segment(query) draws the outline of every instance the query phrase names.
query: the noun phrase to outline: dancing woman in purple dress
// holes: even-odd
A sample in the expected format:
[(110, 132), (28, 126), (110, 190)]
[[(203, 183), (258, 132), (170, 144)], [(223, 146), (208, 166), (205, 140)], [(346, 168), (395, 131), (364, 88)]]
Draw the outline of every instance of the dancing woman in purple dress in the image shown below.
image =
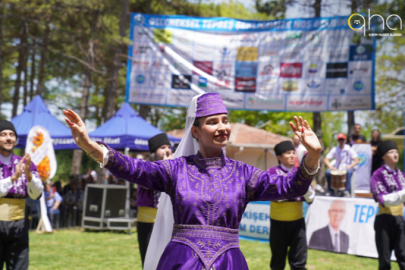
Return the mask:
[[(227, 111), (220, 95), (211, 92), (194, 97), (188, 109), (185, 134), (172, 160), (150, 162), (131, 158), (123, 155), (103, 143), (92, 142), (87, 133), (84, 123), (76, 113), (71, 110), (64, 111), (66, 121), (69, 125), (77, 145), (118, 178), (166, 193), (170, 198), (172, 215), (174, 224), (162, 224), (172, 230), (171, 238), (168, 244), (162, 238), (163, 253), (160, 257), (158, 250), (151, 255), (158, 269), (177, 269), (192, 270), (213, 269), (220, 270), (225, 269), (242, 270), (249, 269), (239, 248), (238, 233), (239, 224), (246, 206), (251, 201), (262, 201), (279, 200), (302, 196), (307, 192), (313, 177), (317, 172), (321, 147), (317, 137), (310, 128), (308, 122), (295, 116), (295, 125), (290, 123), (291, 128), (301, 139), (308, 152), (300, 166), (294, 174), (274, 175), (243, 163), (226, 157), (223, 149), (227, 145), (231, 131)], [(156, 267), (147, 263), (148, 253), (144, 269), (150, 270)], [(154, 229), (159, 228), (159, 211)]]

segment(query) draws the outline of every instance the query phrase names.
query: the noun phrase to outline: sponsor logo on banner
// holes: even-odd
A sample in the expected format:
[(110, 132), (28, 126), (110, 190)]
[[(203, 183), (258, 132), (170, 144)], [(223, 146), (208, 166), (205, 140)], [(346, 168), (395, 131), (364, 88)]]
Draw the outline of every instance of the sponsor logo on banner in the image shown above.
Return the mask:
[(192, 79), (191, 75), (172, 75), (172, 85), (171, 85), (173, 89), (191, 89), (191, 79)]
[(285, 35), (284, 39), (283, 46), (292, 46), (294, 47), (299, 46), (303, 46), (304, 44), (304, 42), (302, 38), (303, 37), (303, 33), (301, 32), (286, 32)]
[(138, 14), (134, 16), (134, 20), (136, 24), (140, 25), (144, 25), (145, 21), (145, 19), (142, 14)]
[(287, 107), (288, 110), (294, 110), (298, 111), (302, 110), (307, 111), (317, 111), (324, 110), (326, 109), (326, 105), (327, 97), (302, 96), (288, 96)]
[(326, 68), (326, 78), (343, 78), (347, 77), (347, 72), (348, 66), (347, 62), (343, 63), (327, 63)]
[(305, 51), (304, 52), (304, 61), (312, 61), (310, 62), (316, 61), (314, 62), (324, 61), (326, 52), (326, 47), (307, 47)]
[(191, 69), (187, 67), (184, 63), (180, 62), (173, 62), (173, 66), (177, 71), (178, 69), (179, 73), (184, 74), (191, 74)]
[(364, 87), (364, 84), (360, 81), (356, 81), (353, 85), (353, 89), (357, 91), (361, 91)]
[[(277, 91), (278, 81), (278, 79), (265, 79), (257, 82), (258, 85), (257, 86), (258, 90), (264, 91), (275, 92)], [(271, 91), (272, 90), (274, 91)]]
[(362, 95), (358, 96), (352, 95), (346, 95), (342, 96), (337, 96), (333, 98), (331, 97), (329, 101), (329, 110), (345, 110), (364, 109), (371, 109), (372, 107), (372, 103), (371, 96), (366, 96)]
[(137, 75), (136, 78), (136, 82), (139, 84), (143, 84), (145, 81), (145, 76), (143, 75)]
[(351, 78), (353, 79), (349, 79), (349, 84), (348, 82), (349, 90), (349, 94), (366, 94), (371, 93), (372, 84), (371, 83), (371, 78), (366, 79), (364, 78)]
[(170, 84), (171, 76), (168, 74), (151, 74), (151, 83), (152, 87), (159, 88), (170, 88)]
[[(193, 64), (196, 68), (202, 71), (207, 74), (212, 75), (213, 73), (213, 62), (209, 61), (194, 61)], [(193, 71), (193, 74), (200, 74), (197, 72)]]
[(283, 91), (287, 91), (290, 92), (299, 90), (299, 81), (295, 80), (283, 80), (281, 84), (281, 88)]
[(257, 95), (247, 95), (246, 98), (246, 107), (252, 109), (264, 109), (283, 110), (284, 108), (284, 96), (271, 96), (259, 95), (255, 94)]
[(259, 42), (259, 33), (250, 33), (246, 34), (238, 35), (238, 42), (240, 46), (257, 46)]
[(242, 92), (255, 92), (256, 90), (256, 78), (240, 78), (236, 77), (235, 80), (235, 91)]
[(217, 48), (214, 55), (215, 59), (217, 59), (222, 62), (231, 62), (235, 61), (236, 53), (236, 47), (225, 46), (223, 47)]
[(132, 68), (135, 69), (147, 71), (149, 70), (151, 62), (149, 60), (145, 61), (141, 60), (133, 60), (132, 63)]
[(227, 79), (222, 79), (224, 80), (219, 80), (214, 83), (216, 91), (217, 90), (232, 90), (234, 85), (233, 82), (233, 80)]
[(321, 83), (315, 80), (312, 80), (310, 81), (306, 84), (308, 88), (310, 88), (315, 89), (320, 87), (321, 85)]
[(262, 76), (276, 76), (278, 77), (280, 72), (279, 68), (279, 64), (277, 63), (264, 63), (259, 65), (259, 75)]
[(335, 109), (336, 110), (337, 110), (342, 106), (338, 99), (336, 98), (334, 98), (333, 101), (333, 103), (331, 103), (331, 107)]
[(179, 90), (170, 90), (168, 91), (167, 102), (169, 105), (173, 105), (188, 106), (190, 103), (192, 99), (196, 94), (194, 91), (177, 89)]
[(168, 73), (170, 72), (170, 64), (167, 60), (162, 58), (163, 59), (157, 59), (152, 63), (151, 72), (155, 72)]
[(201, 77), (199, 77), (198, 80), (198, 86), (201, 87), (205, 87), (203, 88), (207, 87), (208, 82), (207, 78)]
[(133, 56), (137, 56), (151, 54), (152, 50), (152, 47), (150, 45), (146, 44), (134, 44), (133, 47)]
[(339, 78), (337, 79), (329, 79), (325, 80), (326, 86), (326, 93), (329, 94), (344, 94), (348, 91), (346, 91), (347, 79)]
[(281, 63), (280, 73), (280, 77), (295, 78), (301, 78), (302, 72), (302, 63)]
[(283, 39), (282, 37), (283, 33), (281, 32), (262, 32), (262, 36), (260, 38), (260, 45), (263, 46), (280, 47), (282, 44)]
[(336, 48), (329, 48), (328, 51), (328, 61), (331, 62), (347, 62), (348, 60), (349, 54), (349, 50), (347, 47), (341, 48), (343, 47), (340, 47)]
[(309, 46), (322, 46), (324, 42), (325, 38), (326, 37), (322, 34), (317, 32), (308, 32), (306, 36), (306, 44)]
[(351, 68), (349, 72), (349, 77), (350, 77), (354, 76), (352, 77), (361, 76), (367, 74), (369, 70), (370, 69), (365, 67), (363, 68)]
[(359, 61), (372, 60), (372, 52), (371, 45), (354, 45), (350, 46), (350, 55), (349, 60), (352, 61)]
[(235, 77), (256, 77), (257, 71), (257, 63), (253, 62), (236, 62), (235, 67)]
[(173, 36), (173, 30), (163, 29), (154, 28), (153, 30), (154, 36), (153, 40), (155, 43), (159, 43), (172, 44)]
[(200, 61), (209, 60), (213, 60), (214, 58), (214, 49), (209, 47), (195, 44), (194, 46), (193, 53), (193, 59), (196, 60), (202, 60)]
[(291, 49), (282, 51), (281, 56), (281, 61), (285, 62), (288, 61), (301, 61), (302, 53), (302, 49), (300, 48), (295, 48)]
[(224, 102), (227, 108), (238, 108), (243, 107), (244, 102), (243, 95), (238, 94), (222, 93), (221, 92), (222, 99)]
[(324, 91), (324, 80), (322, 79), (312, 78), (314, 79), (308, 79), (304, 81), (303, 82), (304, 92), (311, 93), (323, 93)]
[(349, 64), (348, 69), (349, 67), (349, 78), (358, 77), (364, 78), (371, 77), (372, 71), (372, 61), (350, 61)]
[(311, 63), (313, 64), (310, 64), (308, 68), (308, 72), (311, 74), (314, 74), (318, 72), (318, 65), (315, 63)]
[(250, 62), (256, 62), (258, 57), (258, 48), (256, 47), (238, 47), (237, 50), (237, 61)]
[(136, 26), (135, 28), (134, 26), (134, 37), (135, 35), (134, 41), (136, 42), (140, 42), (138, 41), (144, 42), (150, 40), (148, 33), (145, 31), (147, 31), (146, 28)]
[(280, 51), (278, 48), (266, 47), (261, 47), (263, 48), (259, 48), (259, 52), (258, 61), (264, 62), (275, 61), (279, 61), (280, 57)]
[(248, 42), (253, 43), (257, 41), (258, 41), (258, 34), (254, 33), (256, 34), (242, 34), (240, 40), (239, 38), (239, 42), (243, 43)]
[(333, 30), (335, 31), (330, 31), (328, 34), (328, 46), (331, 47), (348, 47), (350, 43), (350, 38), (351, 36), (349, 32), (345, 30)]
[(164, 104), (165, 102), (165, 94), (166, 96), (165, 90), (156, 89), (151, 91), (151, 89), (143, 89), (145, 90), (139, 89), (135, 89), (137, 90), (132, 90), (131, 89), (129, 98), (130, 102), (138, 102), (147, 103), (160, 104)]

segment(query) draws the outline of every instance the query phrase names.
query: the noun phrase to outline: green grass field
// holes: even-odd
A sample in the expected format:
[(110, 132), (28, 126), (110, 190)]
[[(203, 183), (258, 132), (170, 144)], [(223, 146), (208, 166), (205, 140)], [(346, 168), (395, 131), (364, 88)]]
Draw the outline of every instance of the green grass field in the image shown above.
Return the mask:
[[(30, 269), (34, 270), (39, 269), (132, 269), (141, 270), (140, 256), (138, 250), (137, 236), (136, 232), (131, 235), (122, 233), (102, 232), (84, 232), (81, 230), (61, 230), (53, 234), (38, 234), (30, 231)], [(378, 264), (377, 260), (349, 255), (336, 254), (332, 253), (313, 250), (309, 250), (307, 268), (321, 270), (327, 269), (340, 270), (347, 269), (376, 270)], [(269, 245), (266, 243), (247, 241), (240, 241), (240, 246), (243, 253), (251, 270), (262, 269), (269, 269), (270, 252)], [(392, 262), (393, 269), (399, 269), (396, 263)], [(285, 269), (290, 269), (289, 266)]]

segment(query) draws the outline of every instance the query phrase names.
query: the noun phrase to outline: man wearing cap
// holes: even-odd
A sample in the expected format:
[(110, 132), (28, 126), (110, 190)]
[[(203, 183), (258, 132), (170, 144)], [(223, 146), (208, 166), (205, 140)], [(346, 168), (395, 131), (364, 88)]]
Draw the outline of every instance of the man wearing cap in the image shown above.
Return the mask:
[[(331, 171), (336, 170), (347, 170), (346, 179), (346, 185), (345, 196), (349, 196), (351, 187), (351, 179), (353, 172), (353, 167), (357, 165), (359, 161), (358, 160), (358, 155), (349, 145), (345, 144), (346, 140), (346, 135), (342, 133), (337, 135), (338, 144), (339, 145), (331, 149), (324, 159), (325, 165), (329, 168), (326, 172), (326, 174), (328, 185), (328, 191), (332, 194), (333, 192), (331, 184)], [(333, 159), (337, 160), (334, 166), (331, 165), (329, 161)]]
[(28, 234), (28, 227), (25, 223), (25, 198), (29, 197), (35, 200), (39, 198), (43, 190), (43, 185), (35, 165), (31, 161), (31, 157), (27, 153), (23, 158), (13, 154), (13, 150), (17, 142), (17, 133), (14, 126), (11, 122), (4, 120), (0, 120), (0, 267), (2, 268), (5, 262), (7, 269), (28, 269), (28, 263), (29, 259), (28, 252), (29, 243)]
[(405, 200), (405, 174), (396, 167), (399, 157), (397, 145), (391, 140), (381, 142), (377, 148), (377, 153), (381, 156), (385, 163), (373, 173), (370, 182), (374, 200), (379, 203), (379, 211), (375, 219), (374, 227), (375, 231), (375, 239), (378, 253), (379, 269), (391, 269), (390, 261), (392, 250), (394, 250), (398, 265), (401, 270), (405, 270), (405, 223), (403, 209), (403, 204)]
[[(137, 203), (138, 207), (137, 222), (138, 239), (140, 252), (142, 261), (142, 264), (144, 264), (145, 257), (147, 249), (155, 221), (157, 211), (158, 201), (160, 196), (160, 192), (149, 189), (138, 185), (138, 192)], [(166, 133), (162, 133), (153, 137), (148, 140), (149, 149), (151, 153), (151, 161), (157, 161), (161, 160), (170, 159), (172, 155), (171, 146), (170, 142)]]
[[(271, 270), (280, 270), (285, 268), (288, 247), (288, 258), (289, 264), (292, 270), (305, 269), (307, 257), (306, 229), (303, 214), (303, 201), (312, 202), (316, 194), (310, 185), (308, 192), (302, 197), (270, 203), (270, 217), (271, 221), (270, 230), (270, 246), (272, 254), (270, 265)], [(297, 168), (294, 167), (296, 156), (295, 148), (291, 141), (285, 141), (276, 145), (274, 149), (280, 165), (273, 167), (268, 170), (269, 174), (287, 175), (287, 173), (293, 173)]]

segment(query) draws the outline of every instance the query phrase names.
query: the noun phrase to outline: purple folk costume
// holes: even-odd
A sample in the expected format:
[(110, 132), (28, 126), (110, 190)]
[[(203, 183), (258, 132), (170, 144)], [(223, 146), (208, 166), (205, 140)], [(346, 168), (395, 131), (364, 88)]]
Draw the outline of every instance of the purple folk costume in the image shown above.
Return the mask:
[[(31, 163), (32, 180), (29, 183), (24, 173), (13, 183), (10, 178), (15, 174), (16, 167), (22, 158), (16, 155), (12, 154), (7, 157), (0, 155), (0, 270), (6, 262), (6, 269), (28, 269), (29, 258), (28, 255), (29, 240), (28, 235), (28, 228), (25, 223), (25, 198), (29, 197), (35, 200), (39, 198), (42, 192), (43, 188), (42, 182), (35, 165)], [(0, 133), (4, 130), (12, 130), (17, 135), (14, 126), (11, 122), (4, 120), (0, 120)]]
[[(311, 200), (302, 196), (276, 202), (271, 202), (270, 209), (270, 233), (269, 237), (270, 241), (271, 254), (270, 269), (285, 269), (286, 258), (288, 255), (288, 262), (291, 269), (305, 269), (307, 258), (307, 251), (306, 230), (305, 221), (303, 215), (303, 201), (306, 201), (310, 204), (313, 200), (314, 192), (311, 186), (309, 187)], [(290, 172), (287, 169), (281, 165), (268, 169), (268, 174), (286, 175)], [(292, 173), (296, 172), (296, 168), (292, 167)]]
[[(224, 269), (243, 270), (248, 269), (245, 259), (239, 248), (238, 231), (240, 221), (246, 206), (251, 201), (259, 201), (280, 200), (305, 195), (314, 175), (310, 175), (302, 163), (295, 174), (290, 174), (286, 176), (272, 175), (266, 172), (238, 161), (227, 158), (222, 152), (219, 157), (203, 159), (199, 154), (184, 156), (170, 160), (150, 162), (129, 158), (106, 146), (104, 164), (107, 169), (117, 177), (125, 179), (130, 182), (139, 184), (151, 189), (167, 193), (171, 200), (174, 220), (172, 239), (165, 249), (161, 257), (155, 257), (159, 262), (157, 269), (177, 269), (192, 270), (213, 269), (220, 270)], [(223, 113), (227, 113), (226, 109), (219, 94), (205, 94), (198, 96), (195, 117), (199, 117)]]
[[(392, 251), (394, 249), (397, 262), (401, 270), (405, 270), (405, 223), (403, 209), (403, 203), (405, 200), (405, 174), (396, 168), (394, 170), (386, 165), (383, 165), (373, 173), (370, 182), (374, 200), (379, 203), (379, 211), (375, 219), (374, 227), (375, 229), (375, 237), (377, 249), (379, 256), (379, 269), (391, 269), (390, 260)], [(378, 146), (377, 151), (381, 157), (391, 149), (398, 149), (393, 141), (385, 141)]]

